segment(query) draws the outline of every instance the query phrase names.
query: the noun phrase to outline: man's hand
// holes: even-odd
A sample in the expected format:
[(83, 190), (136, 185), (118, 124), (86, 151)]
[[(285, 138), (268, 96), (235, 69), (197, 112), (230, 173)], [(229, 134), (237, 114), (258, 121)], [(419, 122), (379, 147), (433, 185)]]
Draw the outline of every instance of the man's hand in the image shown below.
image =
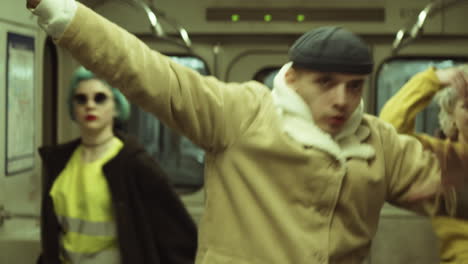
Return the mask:
[(30, 9), (35, 9), (39, 4), (41, 0), (27, 0), (27, 8)]
[(458, 68), (454, 67), (453, 68), (441, 69), (437, 70), (436, 73), (441, 85), (446, 86), (450, 86), (455, 88), (458, 94), (461, 98), (467, 99), (468, 97), (468, 74)]

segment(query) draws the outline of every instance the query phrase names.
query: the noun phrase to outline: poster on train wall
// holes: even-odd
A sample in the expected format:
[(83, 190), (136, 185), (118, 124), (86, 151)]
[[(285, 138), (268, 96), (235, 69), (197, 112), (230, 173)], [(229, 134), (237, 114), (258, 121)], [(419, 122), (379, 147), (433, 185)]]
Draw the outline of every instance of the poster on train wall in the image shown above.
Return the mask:
[(8, 32), (7, 41), (6, 87), (6, 111), (6, 160), (5, 165), (6, 175), (13, 175), (33, 169), (34, 165), (34, 142), (35, 122), (34, 103), (35, 99), (34, 90), (34, 64), (35, 50), (33, 37)]

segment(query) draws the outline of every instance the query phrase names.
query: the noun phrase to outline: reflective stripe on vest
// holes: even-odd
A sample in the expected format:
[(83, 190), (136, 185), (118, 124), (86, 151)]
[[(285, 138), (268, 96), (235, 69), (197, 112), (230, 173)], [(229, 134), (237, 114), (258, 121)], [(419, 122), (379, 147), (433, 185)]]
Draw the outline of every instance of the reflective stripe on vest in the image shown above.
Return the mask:
[(106, 250), (94, 253), (89, 254), (83, 253), (78, 253), (70, 252), (65, 250), (63, 253), (65, 258), (69, 263), (74, 264), (120, 264), (120, 254), (118, 248), (111, 248)]
[(72, 218), (61, 216), (59, 216), (59, 220), (65, 234), (68, 232), (73, 232), (85, 235), (94, 236), (100, 236), (115, 237), (117, 236), (116, 231), (116, 226), (115, 222), (95, 222), (87, 221), (80, 219)]

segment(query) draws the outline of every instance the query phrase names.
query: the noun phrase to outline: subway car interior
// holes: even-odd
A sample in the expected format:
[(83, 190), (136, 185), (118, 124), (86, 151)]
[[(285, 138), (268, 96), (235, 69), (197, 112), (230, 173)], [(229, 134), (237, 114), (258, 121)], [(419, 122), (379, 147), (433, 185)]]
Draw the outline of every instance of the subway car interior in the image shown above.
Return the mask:
[[(366, 82), (364, 96), (365, 112), (378, 115), (386, 101), (414, 75), (432, 66), (442, 68), (468, 63), (468, 0), (290, 0), (286, 1), (264, 0), (251, 1), (233, 0), (79, 0), (84, 4), (109, 20), (129, 31), (152, 48), (168, 56), (176, 62), (191, 68), (203, 75), (213, 76), (224, 82), (240, 82), (255, 80), (271, 88), (274, 76), (288, 59), (288, 49), (295, 39), (308, 30), (327, 25), (343, 26), (361, 37), (369, 44), (374, 60), (374, 70)], [(40, 222), (41, 185), (43, 169), (37, 149), (41, 146), (63, 143), (79, 136), (76, 124), (69, 119), (66, 103), (67, 89), (72, 73), (80, 65), (69, 53), (55, 44), (39, 27), (35, 17), (27, 10), (25, 1), (2, 0), (0, 4), (0, 103), (1, 109), (0, 121), (0, 264), (34, 264), (40, 252)], [(204, 203), (204, 151), (187, 138), (178, 134), (163, 124), (153, 115), (132, 104), (131, 119), (122, 127), (126, 132), (136, 137), (155, 160), (159, 161), (194, 220), (198, 223), (203, 215)], [(373, 240), (370, 254), (366, 260), (366, 264), (439, 264), (438, 241), (427, 218), (386, 204), (381, 212), (377, 234)], [(433, 103), (416, 117), (416, 131), (433, 135), (439, 128), (437, 120), (438, 106)], [(11, 85), (14, 78), (17, 85)]]

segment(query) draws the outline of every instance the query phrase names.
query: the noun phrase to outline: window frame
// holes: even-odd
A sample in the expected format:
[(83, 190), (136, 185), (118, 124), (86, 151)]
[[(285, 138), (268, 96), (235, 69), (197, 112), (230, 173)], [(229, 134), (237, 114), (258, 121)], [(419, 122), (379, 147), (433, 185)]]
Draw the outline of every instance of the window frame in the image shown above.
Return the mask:
[(398, 60), (451, 60), (459, 62), (465, 61), (465, 63), (468, 63), (468, 56), (455, 56), (451, 55), (447, 56), (441, 55), (395, 55), (397, 56), (392, 56), (385, 59), (378, 65), (373, 76), (372, 84), (372, 88), (373, 94), (369, 97), (372, 98), (372, 114), (377, 116), (378, 108), (378, 82), (381, 71), (384, 66), (385, 65), (393, 61)]
[[(255, 72), (252, 78), (252, 79), (261, 83), (268, 87), (265, 83), (264, 81), (266, 77), (268, 77), (272, 72), (281, 70), (282, 66), (283, 65), (278, 65), (280, 66), (266, 66), (262, 68)], [(264, 80), (260, 80), (259, 77), (262, 73), (264, 78)], [(273, 88), (275, 87), (271, 87), (271, 91)], [(263, 74), (266, 73), (268, 74)]]
[(202, 58), (202, 57), (195, 54), (179, 53), (160, 53), (170, 58), (171, 57), (177, 57), (175, 56), (182, 58), (196, 58), (203, 62), (206, 66), (207, 74), (204, 76), (209, 76), (213, 73), (212, 72), (209, 65), (206, 60)]

